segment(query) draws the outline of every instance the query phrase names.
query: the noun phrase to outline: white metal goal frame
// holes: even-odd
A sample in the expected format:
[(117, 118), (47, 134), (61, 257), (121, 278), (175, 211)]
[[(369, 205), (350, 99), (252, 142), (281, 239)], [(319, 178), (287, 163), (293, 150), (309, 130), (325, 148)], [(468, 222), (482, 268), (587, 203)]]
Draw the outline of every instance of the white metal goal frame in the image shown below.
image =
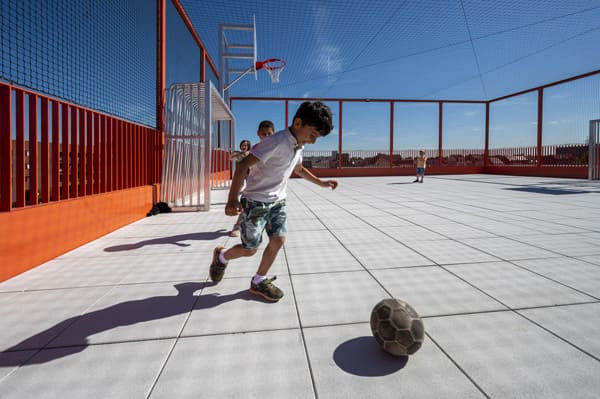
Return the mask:
[(211, 140), (214, 123), (220, 121), (230, 121), (233, 130), (235, 120), (233, 114), (211, 81), (199, 83), (179, 83), (171, 85), (166, 91), (165, 118), (165, 141), (160, 200), (167, 203), (172, 208), (186, 210), (210, 210), (212, 150)]

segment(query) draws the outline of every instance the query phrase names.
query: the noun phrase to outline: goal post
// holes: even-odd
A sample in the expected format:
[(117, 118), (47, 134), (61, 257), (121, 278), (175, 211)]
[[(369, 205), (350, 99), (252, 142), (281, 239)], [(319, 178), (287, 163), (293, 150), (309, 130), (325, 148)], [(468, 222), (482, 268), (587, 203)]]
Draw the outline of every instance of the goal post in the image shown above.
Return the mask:
[(171, 208), (185, 208), (189, 210), (210, 210), (211, 172), (213, 150), (211, 140), (214, 122), (226, 120), (231, 122), (233, 129), (234, 119), (233, 114), (211, 82), (205, 83), (179, 83), (171, 85), (166, 91), (165, 118), (165, 141), (160, 200), (167, 203)]

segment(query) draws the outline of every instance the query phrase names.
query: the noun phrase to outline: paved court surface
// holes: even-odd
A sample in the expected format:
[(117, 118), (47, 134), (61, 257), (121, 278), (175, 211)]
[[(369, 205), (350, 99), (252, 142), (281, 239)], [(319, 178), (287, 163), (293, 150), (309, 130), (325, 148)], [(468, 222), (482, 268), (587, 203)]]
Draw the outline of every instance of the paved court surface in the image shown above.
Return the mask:
[[(211, 212), (161, 214), (138, 221), (0, 285), (0, 398), (485, 398), (599, 398), (600, 389), (600, 184), (577, 180), (479, 175), (426, 177), (424, 184), (413, 184), (410, 177), (344, 178), (337, 191), (326, 190), (301, 180), (292, 180), (289, 192), (289, 232), (286, 244), (271, 270), (286, 295), (278, 304), (260, 302), (246, 292), (259, 258), (233, 261), (219, 286), (206, 281), (211, 252), (216, 245), (232, 246), (237, 240), (226, 235), (235, 219), (223, 215), (225, 192), (216, 192)], [(381, 299), (392, 296), (409, 301), (423, 317), (427, 334), (421, 350), (406, 361), (383, 353), (372, 338), (368, 321), (372, 307)]]

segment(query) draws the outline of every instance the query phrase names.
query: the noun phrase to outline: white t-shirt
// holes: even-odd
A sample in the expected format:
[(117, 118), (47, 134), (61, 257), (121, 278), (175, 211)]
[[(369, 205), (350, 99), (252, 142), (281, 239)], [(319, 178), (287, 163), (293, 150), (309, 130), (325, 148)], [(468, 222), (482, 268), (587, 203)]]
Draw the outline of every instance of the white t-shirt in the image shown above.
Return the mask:
[(297, 141), (288, 128), (278, 132), (262, 140), (251, 149), (251, 153), (261, 161), (252, 166), (246, 180), (246, 186), (242, 192), (242, 196), (248, 199), (262, 202), (271, 203), (285, 198), (287, 185), (288, 180), (294, 170), (295, 166), (302, 163), (302, 147), (297, 147)]

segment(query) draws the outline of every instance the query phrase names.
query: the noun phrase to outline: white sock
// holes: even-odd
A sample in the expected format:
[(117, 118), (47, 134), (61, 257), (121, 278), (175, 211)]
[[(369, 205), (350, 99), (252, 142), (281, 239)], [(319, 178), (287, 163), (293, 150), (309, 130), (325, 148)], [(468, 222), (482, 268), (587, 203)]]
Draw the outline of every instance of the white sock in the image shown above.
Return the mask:
[(225, 250), (222, 250), (219, 255), (219, 261), (223, 264), (227, 265), (229, 261), (224, 257)]
[(256, 285), (260, 284), (262, 281), (266, 279), (266, 276), (262, 276), (257, 274), (252, 278), (252, 283)]

